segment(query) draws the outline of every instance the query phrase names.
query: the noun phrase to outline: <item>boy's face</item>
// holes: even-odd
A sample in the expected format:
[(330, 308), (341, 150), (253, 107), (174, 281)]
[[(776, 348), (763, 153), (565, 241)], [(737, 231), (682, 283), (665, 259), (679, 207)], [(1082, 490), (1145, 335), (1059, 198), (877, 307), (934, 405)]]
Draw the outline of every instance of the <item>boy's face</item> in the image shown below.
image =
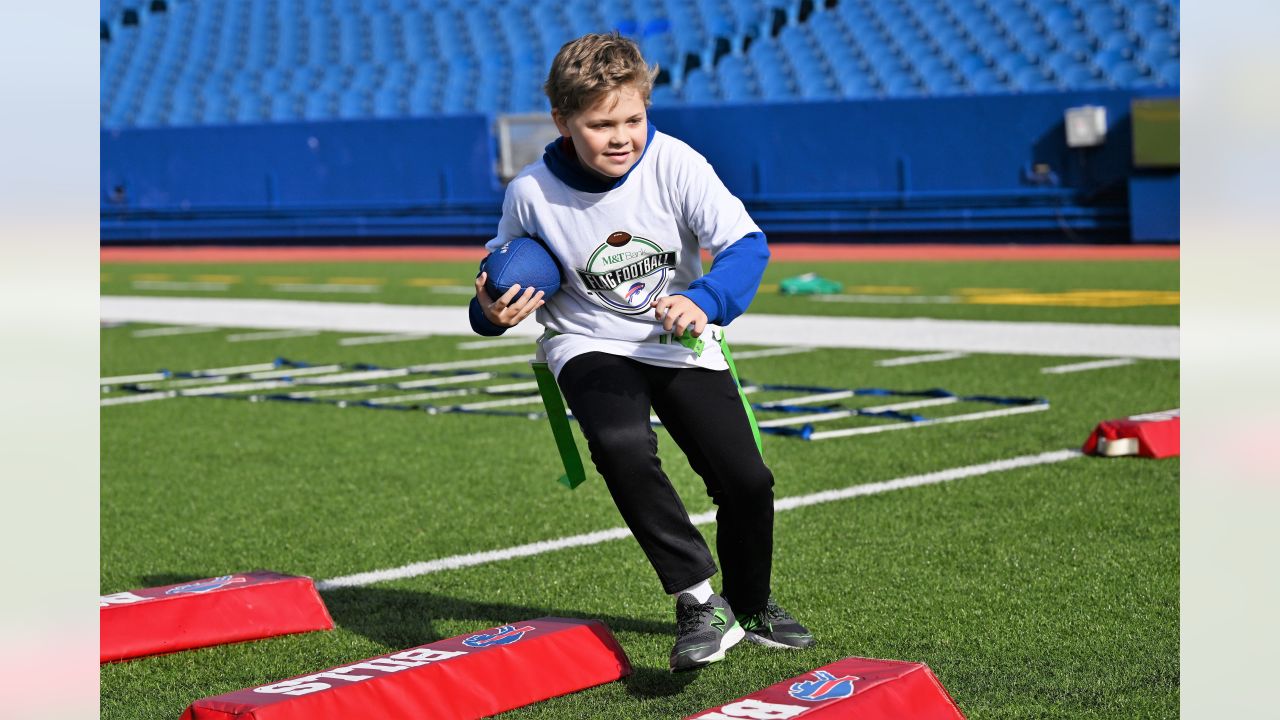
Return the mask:
[(571, 138), (577, 155), (582, 165), (590, 171), (607, 178), (617, 178), (626, 174), (641, 156), (645, 146), (648, 131), (646, 107), (642, 96), (634, 87), (626, 86), (603, 96), (594, 105), (565, 119), (557, 109), (551, 113), (562, 136)]

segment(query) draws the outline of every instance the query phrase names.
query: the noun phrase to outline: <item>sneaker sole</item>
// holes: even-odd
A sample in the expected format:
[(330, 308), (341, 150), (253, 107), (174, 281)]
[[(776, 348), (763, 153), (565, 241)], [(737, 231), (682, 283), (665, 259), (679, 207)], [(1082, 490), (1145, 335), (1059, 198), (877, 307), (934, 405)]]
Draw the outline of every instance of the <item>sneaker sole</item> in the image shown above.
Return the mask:
[(802, 646), (796, 646), (784, 644), (764, 637), (758, 634), (749, 631), (746, 635), (746, 639), (750, 642), (771, 648), (787, 650), (799, 650), (811, 648), (814, 643), (811, 641), (808, 645)]
[(671, 672), (680, 672), (699, 668), (709, 664), (723, 660), (725, 658), (727, 651), (744, 639), (746, 633), (741, 626), (735, 623), (733, 627), (724, 634), (719, 650), (695, 665), (692, 665), (686, 668), (671, 668)]

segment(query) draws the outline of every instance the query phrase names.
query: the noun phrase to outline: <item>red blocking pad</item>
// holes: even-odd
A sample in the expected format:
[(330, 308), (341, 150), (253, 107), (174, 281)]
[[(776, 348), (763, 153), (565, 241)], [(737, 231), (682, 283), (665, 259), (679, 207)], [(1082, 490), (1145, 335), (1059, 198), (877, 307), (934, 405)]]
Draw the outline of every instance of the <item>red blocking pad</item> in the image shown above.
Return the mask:
[(334, 624), (310, 578), (261, 570), (185, 583), (105, 595), (100, 597), (100, 649), (101, 663), (292, 633), (332, 629)]
[(801, 717), (808, 720), (857, 718), (863, 720), (963, 720), (963, 716), (942, 685), (925, 664), (911, 662), (850, 657), (776, 684), (718, 707), (687, 716), (686, 720), (728, 720), (740, 718), (778, 720)]
[(457, 720), (483, 717), (619, 679), (631, 673), (628, 657), (606, 626), (598, 621), (545, 617), (468, 634), (317, 672), (197, 701), (185, 710), (181, 720), (229, 720), (240, 718), (259, 720), (382, 720), (388, 718), (431, 718), (435, 720)]
[(1138, 416), (1132, 418), (1103, 421), (1097, 425), (1086, 441), (1082, 449), (1084, 453), (1108, 456), (1136, 455), (1155, 459), (1180, 456), (1180, 417)]

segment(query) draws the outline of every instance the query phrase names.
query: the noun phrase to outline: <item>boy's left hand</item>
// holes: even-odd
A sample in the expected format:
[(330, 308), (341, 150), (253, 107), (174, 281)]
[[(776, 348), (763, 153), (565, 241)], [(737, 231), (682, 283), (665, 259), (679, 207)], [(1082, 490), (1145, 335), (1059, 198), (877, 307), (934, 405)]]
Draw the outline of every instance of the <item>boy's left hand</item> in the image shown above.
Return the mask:
[(676, 337), (682, 337), (688, 328), (694, 338), (700, 336), (705, 329), (708, 321), (707, 315), (699, 306), (686, 296), (680, 295), (671, 295), (654, 300), (650, 306), (655, 309), (655, 318), (662, 321), (665, 331), (674, 332)]

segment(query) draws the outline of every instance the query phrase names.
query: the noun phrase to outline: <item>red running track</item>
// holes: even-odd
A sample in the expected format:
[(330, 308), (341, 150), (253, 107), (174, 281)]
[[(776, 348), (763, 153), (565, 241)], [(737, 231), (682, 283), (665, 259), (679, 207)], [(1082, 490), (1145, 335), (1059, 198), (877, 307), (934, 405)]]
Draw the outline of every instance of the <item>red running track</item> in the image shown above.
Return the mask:
[[(1178, 260), (1181, 248), (1176, 245), (1119, 245), (1115, 246), (1073, 245), (963, 245), (941, 244), (901, 245), (806, 244), (771, 244), (772, 260), (782, 262), (860, 261), (869, 262), (932, 261), (1067, 261)], [(424, 262), (477, 261), (485, 254), (481, 245), (462, 247), (453, 246), (251, 247), (103, 247), (100, 251), (100, 263), (287, 263), (310, 262)]]

